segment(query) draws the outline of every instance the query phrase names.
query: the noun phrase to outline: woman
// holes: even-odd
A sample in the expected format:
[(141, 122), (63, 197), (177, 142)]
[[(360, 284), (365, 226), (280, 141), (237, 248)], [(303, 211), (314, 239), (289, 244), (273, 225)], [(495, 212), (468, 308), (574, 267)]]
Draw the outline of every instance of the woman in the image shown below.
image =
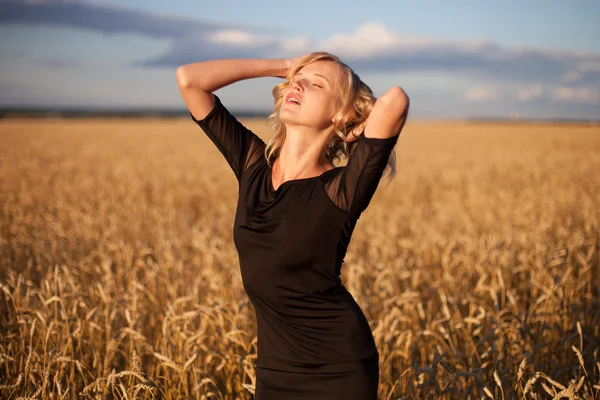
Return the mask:
[[(402, 88), (394, 87), (378, 99), (350, 68), (333, 55), (318, 52), (295, 59), (266, 60), (262, 59), (215, 60), (184, 65), (177, 68), (177, 82), (192, 119), (201, 127), (223, 155), (234, 172), (239, 184), (239, 196), (234, 225), (234, 242), (239, 255), (243, 285), (256, 311), (258, 339), (255, 399), (260, 400), (377, 399), (379, 355), (367, 319), (340, 280), (341, 265), (359, 215), (366, 209), (386, 166), (393, 171), (395, 158), (391, 154), (407, 116), (409, 101)], [(275, 136), (266, 144), (234, 118), (212, 92), (240, 80), (267, 76), (286, 78), (272, 90), (276, 105), (269, 121), (275, 130)], [(332, 162), (341, 155), (349, 157), (346, 166), (336, 167)]]

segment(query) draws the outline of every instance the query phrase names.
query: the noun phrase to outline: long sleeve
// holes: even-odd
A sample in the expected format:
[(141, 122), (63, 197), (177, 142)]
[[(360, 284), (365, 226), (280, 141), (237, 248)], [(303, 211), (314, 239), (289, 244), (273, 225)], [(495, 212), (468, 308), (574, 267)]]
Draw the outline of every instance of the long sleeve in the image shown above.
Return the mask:
[(198, 120), (190, 113), (191, 118), (201, 127), (225, 158), (233, 171), (239, 183), (243, 172), (263, 155), (265, 147), (265, 142), (238, 121), (225, 107), (216, 95), (214, 107), (204, 119)]
[(357, 140), (357, 144), (349, 158), (347, 164), (326, 186), (326, 191), (334, 203), (340, 208), (356, 218), (366, 209), (377, 188), (392, 151), (397, 142), (399, 135), (386, 138), (372, 138), (364, 136), (364, 130)]

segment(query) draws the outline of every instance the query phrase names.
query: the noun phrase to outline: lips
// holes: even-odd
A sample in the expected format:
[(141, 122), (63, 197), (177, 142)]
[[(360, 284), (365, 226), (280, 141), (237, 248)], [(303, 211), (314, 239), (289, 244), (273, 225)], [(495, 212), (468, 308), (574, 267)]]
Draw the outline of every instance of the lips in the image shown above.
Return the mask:
[[(285, 97), (285, 102), (299, 105), (301, 104), (301, 100), (299, 96), (295, 93), (291, 92)], [(294, 101), (295, 100), (297, 101), (297, 103)], [(292, 100), (293, 98), (294, 100)]]

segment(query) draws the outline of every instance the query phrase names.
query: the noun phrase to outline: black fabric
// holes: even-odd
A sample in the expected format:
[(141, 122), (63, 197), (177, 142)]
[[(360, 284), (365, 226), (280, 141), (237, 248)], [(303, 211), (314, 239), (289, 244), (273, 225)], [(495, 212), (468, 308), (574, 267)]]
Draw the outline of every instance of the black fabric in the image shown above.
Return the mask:
[(233, 236), (239, 259), (244, 288), (256, 311), (258, 338), (257, 367), (263, 371), (263, 378), (275, 377), (288, 372), (287, 384), (298, 389), (305, 387), (302, 379), (294, 379), (295, 374), (315, 373), (323, 383), (330, 375), (332, 388), (339, 384), (340, 376), (346, 376), (347, 385), (356, 380), (358, 374), (373, 382), (373, 373), (366, 374), (359, 361), (379, 356), (367, 319), (340, 279), (341, 268), (354, 227), (373, 196), (398, 136), (382, 139), (365, 137), (363, 131), (346, 166), (333, 168), (318, 176), (285, 181), (275, 191), (272, 181), (272, 171), (264, 157), (265, 143), (230, 114), (216, 95), (216, 106), (202, 121), (192, 118), (204, 131), (227, 160), (239, 183), (239, 195), (233, 230)]
[(354, 400), (377, 400), (379, 378), (378, 353), (368, 358), (354, 362), (347, 363), (346, 371), (334, 372), (321, 372), (318, 367), (308, 373), (282, 371), (264, 368), (257, 368), (256, 377), (256, 400)]

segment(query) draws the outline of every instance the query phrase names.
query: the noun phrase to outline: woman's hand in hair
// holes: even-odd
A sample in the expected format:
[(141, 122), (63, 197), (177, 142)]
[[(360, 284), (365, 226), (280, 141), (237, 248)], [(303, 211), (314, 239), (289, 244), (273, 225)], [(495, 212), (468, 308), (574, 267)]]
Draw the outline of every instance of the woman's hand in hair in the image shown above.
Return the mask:
[(281, 61), (281, 67), (280, 72), (275, 76), (286, 79), (288, 77), (289, 73), (295, 64), (296, 62), (300, 57), (296, 57), (294, 58), (282, 58)]
[(346, 143), (350, 143), (356, 141), (364, 129), (366, 122), (366, 121), (362, 123), (351, 128), (347, 130), (347, 132), (346, 136), (344, 140)]

